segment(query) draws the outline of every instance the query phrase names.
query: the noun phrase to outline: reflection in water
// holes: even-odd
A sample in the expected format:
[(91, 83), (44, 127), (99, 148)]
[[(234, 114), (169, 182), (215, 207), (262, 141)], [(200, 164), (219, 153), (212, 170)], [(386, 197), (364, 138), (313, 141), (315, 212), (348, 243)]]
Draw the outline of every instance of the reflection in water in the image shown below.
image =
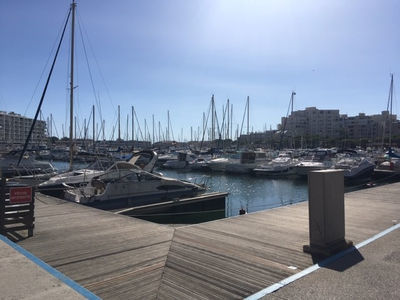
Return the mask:
[(163, 174), (170, 177), (198, 182), (205, 181), (209, 191), (229, 192), (229, 194), (226, 205), (226, 217), (238, 215), (241, 208), (245, 209), (248, 212), (253, 212), (304, 201), (308, 199), (307, 182), (303, 180), (293, 179), (272, 179), (259, 177), (255, 177), (247, 175), (233, 175), (214, 173), (207, 173), (205, 176), (199, 173), (187, 172), (183, 172), (172, 170), (162, 170)]

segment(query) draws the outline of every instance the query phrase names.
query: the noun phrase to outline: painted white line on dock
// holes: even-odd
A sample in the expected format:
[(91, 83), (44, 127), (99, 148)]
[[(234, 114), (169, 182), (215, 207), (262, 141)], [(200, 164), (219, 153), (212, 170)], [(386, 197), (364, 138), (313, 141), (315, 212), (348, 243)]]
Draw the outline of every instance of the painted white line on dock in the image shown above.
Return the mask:
[(352, 252), (363, 247), (376, 240), (395, 230), (400, 228), (400, 223), (387, 229), (360, 243), (353, 247), (351, 247), (328, 258), (302, 271), (284, 279), (277, 283), (273, 284), (266, 288), (256, 293), (245, 298), (245, 300), (254, 300), (259, 299), (270, 293), (274, 292), (288, 284), (309, 274), (331, 263)]

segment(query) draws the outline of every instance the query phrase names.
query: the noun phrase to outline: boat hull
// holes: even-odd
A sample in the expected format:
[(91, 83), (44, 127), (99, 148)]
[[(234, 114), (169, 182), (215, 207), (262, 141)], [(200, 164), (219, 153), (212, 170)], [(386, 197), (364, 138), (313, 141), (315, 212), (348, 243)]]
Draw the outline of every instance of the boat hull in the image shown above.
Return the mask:
[[(201, 194), (205, 191), (193, 190), (189, 189), (185, 190), (180, 190), (173, 191), (168, 190), (138, 195), (127, 195), (115, 198), (99, 201), (101, 200), (95, 200), (92, 202), (88, 202), (82, 201), (79, 203), (89, 206), (101, 209), (108, 210), (127, 208), (146, 205), (165, 202), (170, 200), (196, 196)], [(65, 199), (72, 201), (76, 200), (76, 193), (69, 191), (65, 191)]]

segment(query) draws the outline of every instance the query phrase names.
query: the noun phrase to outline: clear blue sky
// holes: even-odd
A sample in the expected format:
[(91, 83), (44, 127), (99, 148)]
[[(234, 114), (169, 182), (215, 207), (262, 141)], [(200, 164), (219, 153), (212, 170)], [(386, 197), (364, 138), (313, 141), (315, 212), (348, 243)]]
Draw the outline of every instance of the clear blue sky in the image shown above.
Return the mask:
[[(81, 126), (85, 117), (89, 117), (91, 106), (95, 101), (82, 46), (79, 27), (82, 29), (96, 93), (101, 103), (102, 116), (106, 121), (107, 137), (115, 124), (117, 105), (121, 106), (123, 137), (126, 126), (126, 118), (133, 104), (143, 127), (145, 117), (149, 125), (153, 114), (165, 129), (168, 109), (176, 140), (183, 127), (185, 137), (190, 137), (190, 125), (195, 129), (202, 123), (202, 113), (208, 109), (211, 95), (214, 93), (220, 119), (222, 107), (228, 97), (234, 106), (234, 128), (242, 119), (246, 97), (250, 96), (250, 122), (254, 130), (261, 131), (265, 126), (275, 128), (286, 112), (292, 90), (296, 91), (295, 110), (313, 106), (323, 109), (340, 109), (341, 113), (353, 115), (363, 112), (370, 114), (380, 113), (386, 106), (391, 71), (395, 74), (395, 93), (399, 88), (400, 64), (400, 0), (317, 0), (309, 1), (259, 0), (226, 1), (208, 0), (147, 0), (139, 1), (129, 0), (109, 1), (77, 0), (78, 20), (76, 39), (76, 111)], [(70, 4), (67, 0), (47, 0), (29, 1), (1, 0), (0, 5), (0, 110), (13, 111), (32, 117), (40, 98), (49, 66), (45, 70), (40, 82), (41, 74), (57, 40)], [(45, 118), (52, 112), (60, 136), (62, 124), (67, 121), (68, 79), (68, 37), (64, 42), (42, 110)], [(395, 100), (394, 113), (400, 114)]]

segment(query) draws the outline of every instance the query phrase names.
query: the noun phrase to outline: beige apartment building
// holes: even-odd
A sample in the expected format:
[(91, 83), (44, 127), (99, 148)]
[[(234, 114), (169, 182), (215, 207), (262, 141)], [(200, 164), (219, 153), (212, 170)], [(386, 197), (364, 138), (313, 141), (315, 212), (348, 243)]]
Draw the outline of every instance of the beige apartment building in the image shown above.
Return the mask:
[(284, 129), (287, 134), (293, 136), (318, 136), (322, 138), (331, 138), (362, 139), (360, 138), (372, 139), (391, 135), (396, 136), (400, 135), (400, 125), (396, 115), (389, 115), (389, 111), (383, 111), (381, 114), (368, 116), (361, 112), (358, 116), (339, 115), (339, 110), (321, 110), (314, 107), (308, 107), (304, 110), (294, 111), (288, 118), (284, 117), (281, 120), (281, 124), (277, 127), (281, 130)]
[[(26, 142), (25, 141), (29, 132), (33, 119), (25, 117), (19, 114), (12, 112), (8, 113), (0, 110), (0, 143), (4, 145), (22, 144)], [(34, 144), (38, 144), (46, 142), (47, 138), (46, 133), (46, 121), (37, 120), (35, 126), (34, 130), (32, 133), (30, 142)]]
[(304, 110), (295, 111), (287, 118), (282, 116), (281, 123), (279, 128), (284, 130), (294, 136), (315, 136), (336, 138), (340, 136), (340, 130), (342, 127), (340, 120), (339, 110), (320, 110), (315, 107), (308, 107)]

